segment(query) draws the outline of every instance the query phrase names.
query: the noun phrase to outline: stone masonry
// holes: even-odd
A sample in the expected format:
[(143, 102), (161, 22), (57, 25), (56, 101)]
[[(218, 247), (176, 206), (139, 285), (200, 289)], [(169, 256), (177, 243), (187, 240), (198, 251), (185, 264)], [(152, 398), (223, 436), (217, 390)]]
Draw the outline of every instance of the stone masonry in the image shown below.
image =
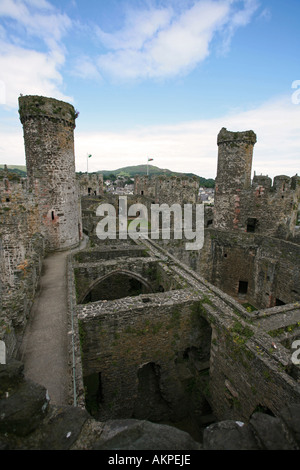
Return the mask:
[(54, 99), (35, 96), (21, 96), (19, 100), (19, 107), (20, 119), (23, 126), (27, 172), (28, 185), (34, 196), (39, 208), (41, 229), (42, 234), (45, 238), (47, 250), (56, 250), (67, 249), (78, 245), (80, 236), (81, 226), (78, 195), (75, 174), (74, 135), (76, 113), (72, 105)]
[(239, 132), (231, 132), (223, 127), (218, 136), (218, 165), (215, 191), (214, 214), (214, 228), (223, 230), (261, 233), (267, 236), (273, 236), (277, 238), (293, 239), (298, 233), (295, 228), (298, 223), (300, 192), (300, 177), (296, 175), (291, 178), (283, 175), (274, 177), (273, 187), (271, 177), (260, 175), (255, 175), (251, 184), (251, 176), (253, 149), (256, 142), (256, 136), (253, 131)]

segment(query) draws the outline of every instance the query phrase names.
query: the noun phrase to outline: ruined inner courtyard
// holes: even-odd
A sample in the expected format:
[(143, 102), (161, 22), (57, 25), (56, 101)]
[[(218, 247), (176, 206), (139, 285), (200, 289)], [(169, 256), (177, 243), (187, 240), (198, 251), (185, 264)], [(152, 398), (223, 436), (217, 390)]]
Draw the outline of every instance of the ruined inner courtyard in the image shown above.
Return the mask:
[[(153, 240), (149, 238), (98, 241), (94, 233), (98, 220), (94, 211), (86, 210), (86, 229), (92, 245), (88, 250), (80, 251), (71, 257), (72, 273), (75, 288), (73, 294), (77, 304), (78, 330), (82, 363), (82, 394), (89, 412), (98, 419), (121, 419), (135, 418), (174, 425), (188, 432), (201, 443), (203, 429), (209, 424), (220, 419), (233, 419), (246, 421), (259, 409), (275, 416), (282, 406), (282, 399), (288, 399), (290, 384), (294, 381), (296, 396), (300, 370), (291, 362), (292, 344), (300, 332), (298, 301), (275, 307), (253, 306), (254, 296), (240, 289), (238, 263), (231, 268), (236, 278), (234, 298), (206, 280), (210, 269), (213, 274), (221, 261), (214, 255), (214, 266), (209, 255), (214, 249), (218, 255), (221, 246), (215, 241), (219, 232), (210, 227), (205, 229), (205, 242), (201, 252), (186, 252), (183, 240)], [(242, 247), (247, 254), (248, 244), (240, 240), (239, 245), (222, 247), (228, 256), (222, 256), (226, 263)], [(98, 198), (89, 198), (85, 203), (92, 207), (100, 203)], [(264, 285), (259, 285), (254, 292), (256, 305)], [(255, 284), (248, 267), (247, 273), (249, 284)], [(254, 237), (251, 233), (252, 256), (254, 248)], [(132, 285), (139, 286), (138, 290), (132, 294)], [(257, 264), (263, 256), (259, 252)], [(284, 386), (281, 380), (285, 377), (287, 381)], [(262, 262), (260, 269), (266, 269)], [(241, 263), (246, 264), (243, 256)]]

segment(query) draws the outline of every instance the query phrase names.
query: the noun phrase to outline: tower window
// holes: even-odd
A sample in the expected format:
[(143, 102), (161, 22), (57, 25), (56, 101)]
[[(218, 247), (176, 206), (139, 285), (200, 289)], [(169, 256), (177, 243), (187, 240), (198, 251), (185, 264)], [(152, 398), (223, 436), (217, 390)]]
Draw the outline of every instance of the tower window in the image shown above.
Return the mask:
[(249, 218), (247, 221), (247, 232), (250, 233), (254, 233), (257, 227), (257, 219), (255, 218)]
[(55, 215), (54, 211), (51, 211), (51, 220), (54, 220), (55, 219)]
[(241, 294), (246, 294), (248, 290), (248, 282), (246, 281), (239, 281), (239, 288), (238, 292)]

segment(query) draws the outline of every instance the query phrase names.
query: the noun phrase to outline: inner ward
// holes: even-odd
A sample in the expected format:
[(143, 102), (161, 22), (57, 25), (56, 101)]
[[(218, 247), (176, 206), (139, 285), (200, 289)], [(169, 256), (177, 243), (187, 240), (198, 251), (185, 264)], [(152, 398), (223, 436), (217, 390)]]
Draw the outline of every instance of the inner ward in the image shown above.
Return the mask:
[(196, 440), (201, 441), (203, 427), (215, 419), (207, 396), (208, 388), (212, 329), (208, 321), (197, 310), (198, 301), (185, 278), (173, 270), (171, 264), (163, 262), (160, 256), (144, 244), (131, 241), (125, 244), (107, 241), (105, 248), (96, 247), (79, 253), (73, 257), (73, 267), (76, 287), (77, 309), (81, 349), (85, 405), (90, 414), (99, 420), (110, 419), (132, 418), (173, 425), (190, 433)]
[[(298, 378), (297, 371), (290, 362), (292, 338), (288, 344), (282, 331), (277, 328), (282, 322), (282, 307), (290, 337), (296, 338), (299, 330), (294, 302), (298, 299), (299, 281), (297, 274), (296, 245), (286, 240), (264, 237), (250, 229), (235, 234), (217, 229), (209, 222), (215, 218), (210, 207), (205, 208), (205, 235), (202, 250), (185, 250), (185, 240), (170, 238), (127, 240), (113, 239), (99, 240), (96, 235), (96, 227), (99, 219), (95, 216), (99, 198), (83, 198), (83, 231), (89, 238), (89, 247), (73, 255), (72, 260), (76, 297), (82, 368), (83, 397), (85, 406), (92, 416), (102, 421), (113, 419), (138, 419), (172, 425), (188, 432), (195, 440), (202, 442), (203, 428), (221, 418), (247, 420), (257, 409), (270, 408), (268, 380), (261, 382), (255, 374), (253, 351), (265, 360), (271, 351), (274, 360), (274, 340), (285, 348), (285, 373), (288, 380)], [(270, 376), (270, 369), (264, 365), (256, 364), (264, 378)], [(273, 399), (272, 413), (276, 414), (276, 407), (282, 407), (281, 402)], [(259, 327), (262, 342), (255, 340), (255, 326)], [(117, 197), (109, 201), (117, 206)], [(271, 380), (280, 383), (275, 376)]]

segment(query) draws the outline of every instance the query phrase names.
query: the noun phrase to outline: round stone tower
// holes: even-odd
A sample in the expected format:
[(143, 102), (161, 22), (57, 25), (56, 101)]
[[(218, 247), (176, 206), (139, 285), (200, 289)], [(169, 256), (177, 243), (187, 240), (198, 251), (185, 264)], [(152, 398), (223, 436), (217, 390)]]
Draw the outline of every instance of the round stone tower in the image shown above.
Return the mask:
[(217, 145), (218, 143), (218, 161), (217, 174), (215, 186), (214, 211), (214, 227), (229, 230), (239, 228), (241, 206), (240, 205), (242, 193), (251, 188), (251, 176), (253, 153), (254, 146), (257, 140), (256, 135), (253, 131), (235, 132), (228, 131), (223, 127), (218, 136)]
[(38, 96), (20, 96), (19, 101), (19, 109), (20, 119), (23, 126), (27, 172), (28, 186), (36, 200), (40, 215), (40, 230), (45, 238), (47, 251), (68, 249), (78, 245), (79, 241), (80, 215), (78, 194), (76, 182), (74, 148), (74, 133), (76, 114), (73, 106), (69, 104), (55, 99)]

